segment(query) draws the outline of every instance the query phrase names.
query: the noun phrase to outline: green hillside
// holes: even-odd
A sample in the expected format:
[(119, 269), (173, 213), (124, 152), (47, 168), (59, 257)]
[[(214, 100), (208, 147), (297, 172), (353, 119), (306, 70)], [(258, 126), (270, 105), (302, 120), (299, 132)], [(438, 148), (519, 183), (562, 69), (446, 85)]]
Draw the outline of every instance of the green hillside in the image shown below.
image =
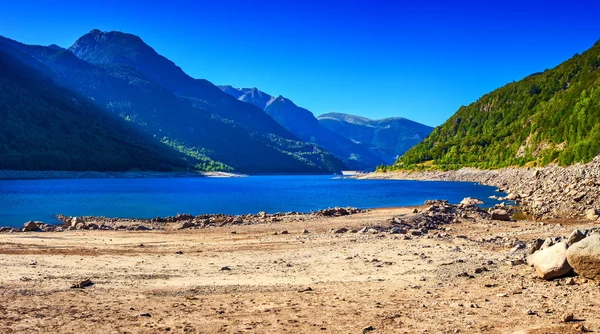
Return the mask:
[(108, 115), (84, 98), (67, 89), (58, 86), (38, 70), (27, 66), (7, 53), (0, 51), (0, 136), (0, 169), (33, 170), (117, 171), (135, 169), (167, 171), (173, 168), (184, 168), (187, 164), (181, 159), (180, 154), (175, 153), (134, 130), (124, 122)]
[(450, 119), (435, 129), (427, 138), (407, 152), (392, 166), (379, 168), (384, 170), (429, 168), (440, 169), (455, 169), (467, 166), (482, 168), (496, 168), (519, 165), (538, 166), (556, 162), (562, 165), (588, 161), (600, 153), (600, 41), (581, 55), (576, 55), (553, 69), (531, 75), (517, 82), (513, 82), (486, 95), (470, 105), (461, 107)]

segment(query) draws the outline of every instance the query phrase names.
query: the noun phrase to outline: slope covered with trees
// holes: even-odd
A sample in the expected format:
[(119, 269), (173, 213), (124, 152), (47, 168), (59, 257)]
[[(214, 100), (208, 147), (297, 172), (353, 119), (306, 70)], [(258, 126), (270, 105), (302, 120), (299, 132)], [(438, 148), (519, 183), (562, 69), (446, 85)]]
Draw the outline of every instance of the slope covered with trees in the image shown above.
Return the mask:
[(462, 107), (442, 125), (438, 127), (423, 141), (403, 155), (394, 165), (383, 169), (426, 168), (453, 169), (468, 166), (483, 168), (495, 168), (517, 165), (544, 165), (554, 162), (564, 165), (580, 162), (587, 162), (600, 153), (600, 41), (581, 55), (577, 55), (552, 69), (531, 75), (517, 82), (510, 83), (482, 97), (471, 105)]
[(67, 89), (58, 86), (47, 76), (51, 71), (40, 72), (41, 64), (36, 64), (33, 59), (29, 59), (28, 64), (35, 64), (35, 69), (16, 59), (13, 55), (19, 55), (15, 49), (12, 56), (0, 49), (0, 169), (26, 170), (115, 171), (136, 169), (151, 170), (170, 170), (174, 167), (182, 168), (187, 165), (179, 155), (133, 129), (121, 120), (110, 116), (85, 98)]

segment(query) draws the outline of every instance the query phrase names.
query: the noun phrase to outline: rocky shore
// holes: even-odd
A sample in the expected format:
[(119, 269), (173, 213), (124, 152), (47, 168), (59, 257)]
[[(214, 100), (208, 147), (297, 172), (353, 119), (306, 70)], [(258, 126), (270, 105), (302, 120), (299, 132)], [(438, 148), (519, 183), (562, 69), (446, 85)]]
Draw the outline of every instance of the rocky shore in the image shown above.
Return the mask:
[(307, 220), (328, 217), (338, 217), (356, 214), (367, 211), (352, 207), (343, 208), (336, 207), (314, 211), (310, 213), (290, 212), (282, 212), (274, 213), (260, 212), (256, 214), (237, 215), (215, 214), (205, 214), (195, 216), (191, 214), (179, 214), (175, 216), (157, 217), (149, 219), (129, 218), (114, 218), (98, 216), (86, 216), (78, 217), (59, 215), (55, 216), (64, 224), (58, 225), (47, 224), (37, 221), (30, 221), (25, 223), (23, 228), (0, 227), (0, 233), (31, 232), (60, 232), (72, 230), (111, 230), (132, 231), (165, 230), (197, 229), (213, 227), (238, 226), (274, 223), (292, 220)]
[(457, 171), (438, 172), (434, 171), (424, 171), (373, 173), (358, 177), (362, 179), (394, 179), (417, 180), (462, 181), (474, 182), (497, 187), (501, 191), (508, 193), (504, 199), (517, 201), (524, 212), (528, 213), (535, 219), (570, 218), (581, 218), (600, 222), (600, 155), (591, 162), (586, 164), (577, 164), (563, 168), (555, 165), (538, 168), (507, 168), (495, 170), (481, 170), (473, 168), (464, 168)]

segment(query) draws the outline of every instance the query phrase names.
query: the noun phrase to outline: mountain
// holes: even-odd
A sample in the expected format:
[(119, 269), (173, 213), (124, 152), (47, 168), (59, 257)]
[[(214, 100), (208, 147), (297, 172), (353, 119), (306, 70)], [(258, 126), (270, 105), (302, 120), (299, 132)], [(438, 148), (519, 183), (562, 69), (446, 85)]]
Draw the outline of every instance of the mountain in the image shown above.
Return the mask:
[(531, 75), (517, 82), (510, 83), (482, 97), (468, 106), (463, 106), (443, 124), (435, 129), (429, 137), (401, 157), (394, 168), (421, 168), (424, 163), (431, 168), (452, 169), (468, 166), (483, 168), (495, 168), (520, 165), (544, 165), (554, 162), (564, 165), (580, 162), (587, 162), (600, 153), (600, 40), (593, 47), (580, 55), (575, 55), (555, 68)]
[(97, 65), (114, 64), (126, 65), (136, 69), (160, 85), (179, 95), (200, 100), (208, 111), (235, 122), (239, 123), (252, 130), (276, 135), (286, 139), (296, 139), (272, 119), (263, 113), (260, 109), (248, 104), (241, 103), (229, 95), (224, 93), (217, 87), (208, 81), (201, 79), (195, 79), (186, 74), (182, 69), (147, 45), (140, 37), (134, 35), (116, 31), (104, 32), (95, 29), (78, 39), (69, 49), (77, 57), (89, 63)]
[(388, 164), (392, 164), (398, 157), (421, 141), (430, 134), (433, 128), (401, 117), (373, 120), (363, 117), (339, 113), (328, 113), (318, 117), (319, 122), (324, 126), (332, 131), (367, 147), (370, 151)]
[[(99, 38), (103, 45), (109, 42), (121, 45), (125, 42), (113, 36), (122, 37), (127, 41), (137, 41), (141, 51), (135, 51), (129, 46), (128, 53), (108, 45), (104, 48), (97, 47), (99, 55), (93, 58), (93, 48), (82, 49), (89, 37), (84, 36), (71, 49), (79, 51), (80, 55), (92, 60), (98, 58), (104, 59), (93, 64), (78, 57), (69, 50), (23, 44), (6, 38), (0, 38), (0, 44), (21, 51), (52, 71), (58, 83), (73, 90), (95, 102), (107, 113), (120, 117), (163, 143), (185, 154), (189, 163), (202, 170), (233, 170), (246, 173), (323, 173), (343, 169), (343, 164), (330, 154), (308, 143), (301, 142), (257, 107), (238, 101), (206, 81), (180, 76), (183, 72), (173, 64), (156, 53), (135, 36), (121, 33), (99, 33), (92, 31), (91, 36), (107, 36), (105, 41)], [(166, 76), (181, 78), (195, 87), (190, 90), (193, 96), (186, 96), (178, 94), (153, 79)], [(145, 73), (134, 66), (138, 58), (132, 55), (142, 53), (156, 56), (158, 74), (152, 71), (147, 63), (139, 66), (150, 73)], [(107, 48), (113, 50), (118, 55), (125, 52), (124, 56), (114, 56), (110, 63)], [(198, 88), (208, 87), (208, 93), (204, 90)]]
[(384, 162), (383, 160), (373, 154), (366, 148), (328, 129), (321, 124), (310, 111), (300, 107), (295, 104), (290, 100), (281, 96), (274, 97), (255, 88), (235, 88), (231, 86), (219, 86), (221, 90), (240, 100), (257, 106), (263, 109), (265, 113), (294, 135), (304, 141), (314, 143), (338, 157), (350, 168), (355, 169), (372, 169)]
[(4, 51), (8, 47), (0, 47), (0, 116), (2, 120), (0, 126), (0, 169), (29, 170), (117, 171), (134, 169), (155, 170), (169, 170), (173, 167), (181, 168), (186, 167), (179, 155), (137, 131), (120, 119), (108, 115), (93, 103), (74, 92), (59, 86), (48, 76), (52, 73), (42, 65), (29, 66), (37, 61), (16, 50)]

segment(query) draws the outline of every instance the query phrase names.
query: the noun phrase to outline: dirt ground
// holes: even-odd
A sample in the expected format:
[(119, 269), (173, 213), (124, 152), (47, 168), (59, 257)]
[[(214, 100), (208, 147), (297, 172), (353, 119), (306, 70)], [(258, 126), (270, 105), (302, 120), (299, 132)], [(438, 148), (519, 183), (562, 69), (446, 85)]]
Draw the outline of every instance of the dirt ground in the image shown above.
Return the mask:
[[(497, 236), (506, 240), (565, 235), (572, 231), (574, 226), (528, 222), (466, 222), (448, 225), (444, 237), (423, 236), (406, 241), (403, 235), (350, 233), (332, 234), (330, 229), (341, 227), (356, 229), (371, 225), (385, 225), (393, 215), (410, 212), (410, 207), (376, 210), (339, 218), (298, 219), (270, 224), (174, 231), (70, 231), (59, 233), (0, 233), (0, 333), (219, 333), (562, 333), (579, 333), (583, 330), (600, 332), (600, 285), (596, 282), (585, 282), (576, 277), (574, 286), (567, 284), (568, 278), (545, 282), (535, 278), (533, 269), (523, 264), (510, 263), (516, 258), (509, 245), (487, 241)], [(81, 289), (70, 286), (89, 278), (94, 284)], [(573, 313), (575, 321), (563, 322), (566, 313)]]

